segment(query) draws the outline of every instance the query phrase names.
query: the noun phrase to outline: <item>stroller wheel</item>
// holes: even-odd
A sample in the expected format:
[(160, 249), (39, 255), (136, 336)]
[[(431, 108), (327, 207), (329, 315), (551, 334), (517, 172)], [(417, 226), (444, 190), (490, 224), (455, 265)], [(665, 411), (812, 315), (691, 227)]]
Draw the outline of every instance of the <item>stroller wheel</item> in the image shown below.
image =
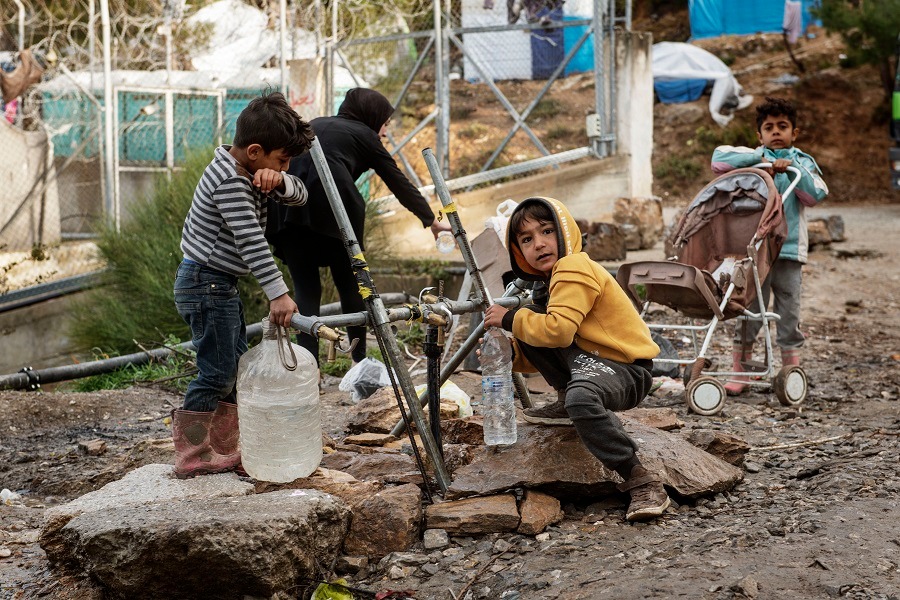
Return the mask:
[(776, 396), (781, 404), (785, 406), (796, 406), (803, 402), (806, 398), (808, 390), (808, 380), (804, 370), (798, 365), (782, 367), (775, 377), (773, 385)]
[(723, 385), (715, 378), (708, 376), (703, 376), (692, 379), (685, 388), (685, 399), (688, 406), (695, 413), (706, 416), (714, 415), (718, 413), (722, 410), (726, 397), (726, 393)]
[(713, 360), (704, 357), (696, 359), (694, 363), (686, 365), (682, 373), (682, 381), (686, 389), (694, 375), (699, 376), (702, 371), (712, 369), (713, 365)]

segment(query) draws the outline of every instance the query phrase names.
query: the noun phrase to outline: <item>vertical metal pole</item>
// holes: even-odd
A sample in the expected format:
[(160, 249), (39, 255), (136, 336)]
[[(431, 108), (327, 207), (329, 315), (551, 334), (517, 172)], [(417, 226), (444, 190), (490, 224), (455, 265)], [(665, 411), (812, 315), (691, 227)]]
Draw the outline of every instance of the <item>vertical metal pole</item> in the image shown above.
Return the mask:
[[(21, 1), (22, 0), (14, 0), (18, 9), (18, 37), (17, 41), (18, 49), (20, 53), (25, 49), (25, 8)], [(21, 126), (23, 118), (24, 109), (22, 96), (21, 95), (17, 97), (17, 107), (15, 119), (15, 123)]]
[(216, 97), (217, 109), (217, 120), (216, 124), (217, 132), (217, 146), (222, 145), (223, 142), (222, 137), (224, 130), (224, 106), (226, 91), (224, 90), (220, 90)]
[(101, 172), (98, 177), (101, 198), (107, 198), (109, 183), (107, 179), (103, 174), (106, 162), (105, 158), (110, 149), (105, 146), (105, 136), (99, 135), (99, 131), (104, 130), (105, 107), (95, 99), (95, 83), (94, 79), (96, 50), (96, 5), (95, 0), (89, 0), (88, 42), (89, 48), (89, 84), (88, 89), (92, 100), (98, 111), (96, 117), (96, 125), (98, 132), (98, 159)]
[(626, 0), (626, 4), (625, 11), (626, 9), (625, 18), (625, 29), (630, 32), (632, 27), (632, 0)]
[[(95, 43), (96, 39), (95, 26), (96, 11), (95, 0), (89, 0), (89, 16), (88, 39), (89, 61), (90, 80), (88, 89), (93, 93), (94, 89), (94, 78), (93, 80), (95, 63)], [(100, 145), (102, 146), (102, 141)]]
[(111, 31), (109, 5), (109, 0), (100, 0), (102, 32), (104, 83), (104, 145), (106, 149), (104, 176), (106, 188), (105, 206), (107, 217), (117, 232), (119, 230), (119, 221), (118, 192), (115, 185), (114, 146), (115, 134), (113, 116), (115, 100), (113, 93), (113, 85), (111, 71)]
[(371, 281), (367, 265), (361, 248), (354, 236), (353, 229), (329, 168), (320, 143), (317, 138), (313, 140), (310, 152), (346, 245), (348, 253), (364, 299), (375, 334), (384, 345), (394, 369), (406, 404), (411, 412), (419, 434), (434, 468), (436, 480), (444, 493), (449, 487), (450, 479), (443, 460), (441, 451), (432, 435), (410, 375), (402, 359), (402, 355), (392, 331), (387, 312)]
[(468, 240), (455, 206), (451, 198), (434, 153), (429, 147), (422, 151), (427, 167), (434, 183), (434, 189), (444, 209), (444, 214), (448, 219), (467, 268), (470, 273), (480, 300), (485, 307), (494, 303), (489, 291), (485, 286), (482, 274)]
[(24, 42), (25, 22), (25, 8), (21, 0), (14, 0), (18, 10), (18, 51), (21, 52), (25, 46)]
[(444, 102), (444, 81), (445, 77), (444, 66), (444, 40), (441, 10), (441, 0), (433, 0), (434, 57), (435, 81), (434, 97), (438, 113), (436, 124), (436, 144), (439, 164), (444, 165), (446, 159), (444, 155), (445, 141), (447, 136), (446, 119), (448, 115)]
[(607, 21), (609, 33), (609, 52), (610, 56), (609, 63), (609, 74), (607, 78), (609, 89), (609, 119), (606, 131), (613, 134), (613, 138), (608, 144), (607, 150), (609, 154), (615, 154), (617, 150), (617, 140), (615, 139), (617, 120), (617, 62), (618, 50), (616, 40), (615, 24), (616, 20), (616, 0), (610, 0), (609, 5), (609, 13), (607, 16)]
[(279, 27), (280, 41), (279, 60), (281, 80), (281, 92), (287, 99), (288, 93), (287, 53), (287, 27), (286, 12), (287, 14), (286, 0), (280, 0), (279, 5)]
[(163, 29), (165, 40), (165, 48), (166, 58), (165, 62), (166, 74), (166, 84), (171, 85), (171, 75), (174, 67), (173, 52), (173, 43), (172, 38), (173, 34), (172, 23), (172, 19), (167, 10), (164, 22)]
[(326, 107), (323, 116), (331, 116), (336, 113), (334, 103), (336, 90), (335, 81), (335, 68), (336, 52), (338, 41), (338, 20), (339, 0), (333, 0), (332, 6), (331, 33), (327, 44), (325, 57), (326, 61), (326, 88), (325, 92), (326, 98)]
[[(603, 37), (605, 33), (603, 26), (603, 0), (594, 0), (593, 21), (592, 25), (594, 38), (594, 63), (595, 113), (598, 117), (600, 122), (599, 132), (601, 136), (605, 134), (607, 128), (605, 110), (605, 97), (606, 89), (604, 84), (606, 72), (604, 61), (604, 50)], [(606, 157), (606, 150), (605, 143), (599, 139), (593, 139), (593, 150), (598, 157)]]
[(173, 173), (175, 164), (174, 147), (174, 139), (175, 135), (174, 128), (174, 94), (171, 90), (167, 90), (164, 96), (165, 106), (164, 115), (165, 123), (166, 157), (167, 175), (170, 179)]

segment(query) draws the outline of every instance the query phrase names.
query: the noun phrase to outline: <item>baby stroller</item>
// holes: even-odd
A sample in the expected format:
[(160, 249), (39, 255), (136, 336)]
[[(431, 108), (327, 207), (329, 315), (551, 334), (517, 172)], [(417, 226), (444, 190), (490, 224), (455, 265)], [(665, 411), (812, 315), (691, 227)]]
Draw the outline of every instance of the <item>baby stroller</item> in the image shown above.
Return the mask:
[[(656, 359), (662, 365), (684, 365), (685, 400), (691, 411), (703, 415), (714, 415), (722, 410), (726, 396), (724, 387), (717, 378), (731, 378), (742, 375), (751, 379), (749, 385), (766, 385), (775, 372), (769, 323), (780, 318), (778, 314), (767, 312), (762, 300), (761, 286), (778, 255), (787, 233), (781, 197), (770, 174), (758, 168), (771, 165), (759, 164), (752, 168), (736, 169), (710, 182), (692, 200), (667, 240), (667, 261), (644, 261), (625, 264), (618, 269), (617, 279), (646, 319), (650, 305), (656, 303), (673, 309), (689, 320), (689, 324), (648, 324), (651, 330), (677, 330), (689, 332), (693, 342), (694, 357), (685, 359)], [(720, 322), (732, 319), (761, 321), (765, 344), (765, 362), (742, 362), (745, 373), (716, 371), (707, 355), (713, 335)], [(807, 396), (807, 376), (800, 366), (787, 366), (779, 371), (772, 384), (779, 401), (785, 405), (798, 405)], [(800, 178), (799, 169), (788, 167), (794, 176), (784, 196), (792, 193)], [(704, 335), (702, 344), (698, 344), (698, 333)]]

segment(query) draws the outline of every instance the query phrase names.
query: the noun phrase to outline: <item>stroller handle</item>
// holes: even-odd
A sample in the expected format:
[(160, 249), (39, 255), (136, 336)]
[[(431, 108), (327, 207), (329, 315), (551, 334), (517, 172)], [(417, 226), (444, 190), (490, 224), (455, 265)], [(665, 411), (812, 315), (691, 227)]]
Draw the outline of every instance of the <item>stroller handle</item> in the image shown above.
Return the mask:
[[(801, 171), (797, 167), (790, 166), (785, 169), (796, 176), (791, 180), (789, 185), (781, 195), (782, 197), (782, 203), (791, 194), (799, 183), (802, 175)], [(763, 162), (752, 166), (751, 168), (756, 168), (763, 169), (772, 167), (772, 163)]]

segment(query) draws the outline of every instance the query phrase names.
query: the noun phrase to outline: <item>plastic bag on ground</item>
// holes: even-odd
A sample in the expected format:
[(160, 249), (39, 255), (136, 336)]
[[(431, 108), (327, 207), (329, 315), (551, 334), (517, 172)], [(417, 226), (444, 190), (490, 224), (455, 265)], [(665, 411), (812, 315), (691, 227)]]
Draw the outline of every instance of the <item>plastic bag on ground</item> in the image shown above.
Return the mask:
[[(442, 401), (453, 402), (459, 407), (458, 418), (465, 418), (473, 415), (470, 396), (449, 379), (440, 387), (440, 398)], [(416, 393), (420, 395), (424, 392), (427, 386), (426, 384), (422, 384), (415, 387)]]
[(339, 385), (339, 391), (350, 392), (352, 401), (355, 405), (361, 400), (367, 398), (380, 388), (392, 385), (386, 366), (376, 359), (367, 357), (347, 371)]

